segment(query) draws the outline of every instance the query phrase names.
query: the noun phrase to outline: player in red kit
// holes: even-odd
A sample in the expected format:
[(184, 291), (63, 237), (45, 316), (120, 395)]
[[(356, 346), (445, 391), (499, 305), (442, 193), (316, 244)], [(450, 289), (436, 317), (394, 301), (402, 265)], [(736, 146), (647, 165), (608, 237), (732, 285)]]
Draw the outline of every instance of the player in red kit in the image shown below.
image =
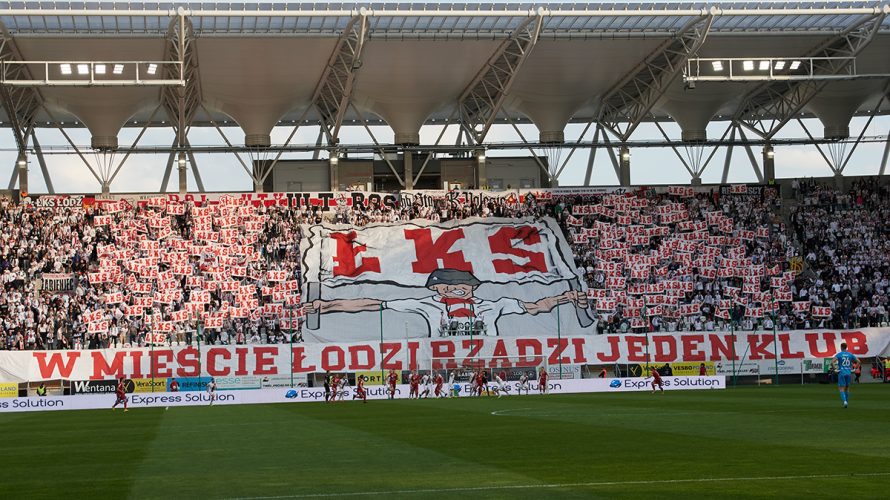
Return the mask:
[(398, 379), (398, 375), (391, 369), (388, 375), (387, 380), (389, 391), (389, 399), (393, 399), (396, 391), (396, 386)]
[(447, 396), (443, 389), (444, 379), (439, 372), (435, 372), (434, 380), (435, 386), (434, 395), (438, 398)]
[(124, 383), (124, 377), (120, 377), (117, 384), (115, 392), (116, 396), (116, 400), (112, 408), (113, 411), (119, 405), (117, 404), (123, 403), (125, 413), (128, 409), (127, 407), (128, 403), (128, 399), (126, 395), (126, 391)]
[(367, 402), (367, 398), (366, 391), (364, 387), (365, 377), (360, 374), (357, 379), (356, 393), (354, 394), (352, 399), (355, 400), (357, 397), (363, 400), (364, 404)]
[(329, 402), (333, 403), (336, 401), (338, 388), (339, 387), (340, 377), (339, 375), (334, 375), (333, 379), (333, 383), (331, 385), (331, 389), (332, 393)]
[(539, 374), (539, 394), (545, 394), (547, 390), (547, 386), (548, 374), (546, 368), (541, 368)]
[(664, 393), (664, 387), (661, 376), (657, 369), (653, 367), (649, 367), (648, 369), (650, 373), (653, 378), (652, 385), (652, 393), (654, 394), (656, 391), (656, 385), (659, 387), (661, 392)]
[(409, 399), (414, 398), (419, 400), (419, 390), (420, 376), (415, 372), (417, 371), (412, 371), (409, 381), (409, 387), (410, 385), (409, 394)]
[(485, 378), (483, 369), (476, 373), (476, 382), (477, 396), (481, 396), (482, 393), (485, 388), (486, 384)]

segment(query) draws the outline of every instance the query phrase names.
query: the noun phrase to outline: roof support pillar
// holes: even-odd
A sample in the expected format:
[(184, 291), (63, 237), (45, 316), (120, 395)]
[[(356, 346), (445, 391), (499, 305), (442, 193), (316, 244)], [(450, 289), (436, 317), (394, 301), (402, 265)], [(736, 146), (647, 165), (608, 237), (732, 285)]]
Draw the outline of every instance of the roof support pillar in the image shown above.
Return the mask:
[(51, 176), (48, 170), (42, 150), (36, 135), (36, 132), (33, 128), (31, 132), (32, 143), (34, 148), (34, 152), (40, 168), (49, 194), (55, 194), (55, 192)]
[(476, 152), (476, 162), (477, 182), (476, 187), (479, 189), (486, 189), (488, 185), (488, 181), (486, 167), (487, 160), (485, 151), (481, 150)]
[(629, 149), (626, 145), (622, 145), (620, 149), (618, 161), (619, 161), (619, 182), (620, 186), (631, 186), (631, 175), (630, 171), (631, 161), (631, 155)]
[(770, 184), (774, 183), (776, 179), (775, 172), (775, 153), (772, 145), (766, 143), (762, 149), (763, 163), (763, 173), (765, 182)]
[(886, 171), (888, 162), (888, 158), (890, 158), (890, 131), (888, 131), (887, 138), (886, 140), (881, 163), (879, 168), (878, 175), (884, 175)]
[[(169, 154), (162, 179), (161, 185), (159, 191), (161, 193), (167, 192), (167, 187), (172, 170), (173, 164), (176, 157), (175, 151), (171, 151)], [(175, 146), (175, 139), (174, 141), (174, 148)]]
[(482, 143), (498, 114), (520, 69), (537, 42), (543, 23), (543, 16), (539, 15), (527, 19), (515, 29), (508, 39), (502, 43), (461, 95), (458, 101), (461, 117), (461, 122), (468, 134), (478, 144)]
[(413, 164), (413, 155), (412, 151), (405, 150), (403, 153), (403, 173), (405, 181), (405, 189), (410, 190), (414, 189)]
[(16, 168), (18, 171), (19, 189), (20, 195), (24, 196), (29, 193), (28, 176), (28, 166), (27, 155), (23, 153), (20, 153), (16, 163)]
[(191, 168), (195, 182), (200, 193), (204, 193), (205, 189), (195, 157), (191, 148), (189, 140), (187, 135), (184, 140), (188, 162)]
[(188, 144), (187, 136), (195, 115), (202, 102), (195, 37), (191, 21), (185, 15), (184, 11), (180, 8), (178, 15), (171, 21), (167, 31), (166, 60), (180, 62), (179, 68), (172, 65), (164, 65), (165, 77), (169, 79), (181, 79), (187, 83), (183, 86), (164, 86), (161, 90), (161, 98), (162, 104), (166, 111), (175, 133), (175, 148), (184, 151)]
[(590, 149), (589, 147), (587, 165), (584, 180), (584, 185), (589, 187), (593, 170), (599, 138), (602, 131), (602, 125), (597, 124), (592, 142), (592, 146)]
[(329, 165), (330, 181), (330, 189), (333, 191), (338, 191), (340, 183), (339, 182), (339, 159), (336, 151), (332, 151), (328, 160)]
[(750, 163), (759, 183), (764, 183), (763, 174), (753, 152), (751, 145), (747, 143), (748, 140), (743, 130), (740, 126), (738, 129), (741, 138), (746, 144), (744, 146)]
[(652, 108), (681, 73), (686, 64), (687, 59), (695, 54), (704, 42), (714, 20), (713, 12), (703, 11), (702, 15), (692, 20), (677, 32), (676, 36), (662, 44), (639, 65), (630, 72), (605, 94), (598, 121), (615, 134), (621, 142), (626, 142), (638, 126), (649, 114)]
[[(771, 81), (758, 86), (745, 96), (735, 114), (734, 119), (762, 138), (771, 139), (789, 121), (799, 116), (800, 112), (830, 81), (824, 80), (786, 81)], [(882, 12), (862, 17), (849, 28), (824, 43), (809, 53), (805, 57), (823, 58), (816, 61), (812, 70), (813, 75), (836, 75), (844, 71), (861, 51), (868, 46), (880, 29), (886, 14)]]
[(349, 23), (334, 49), (315, 90), (312, 101), (320, 116), (320, 120), (329, 145), (336, 146), (339, 142), (339, 132), (344, 117), (349, 106), (357, 74), (362, 64), (362, 50), (369, 36), (368, 17), (365, 13), (366, 9), (362, 7), (359, 16), (354, 17)]
[(735, 140), (737, 126), (734, 121), (731, 126), (731, 129), (729, 141), (726, 152), (723, 171), (721, 179), (721, 183), (726, 184), (728, 180), (729, 171), (731, 163), (733, 148), (733, 144)]
[(186, 154), (184, 151), (180, 151), (177, 155), (178, 181), (178, 191), (180, 195), (186, 194), (188, 190), (187, 181), (187, 169)]
[[(19, 191), (27, 193), (27, 156), (28, 142), (32, 132), (36, 115), (43, 100), (39, 92), (33, 87), (26, 87), (3, 85), (0, 88), (0, 100), (8, 118), (13, 135), (18, 151), (18, 155), (13, 177), (19, 176)], [(0, 62), (15, 61), (21, 61), (22, 57), (14, 40), (7, 30), (4, 24), (0, 21)], [(19, 64), (3, 65), (8, 79), (32, 79), (27, 65)], [(25, 162), (24, 177), (23, 170), (20, 165), (23, 158)], [(10, 185), (11, 190), (16, 179), (12, 179)]]

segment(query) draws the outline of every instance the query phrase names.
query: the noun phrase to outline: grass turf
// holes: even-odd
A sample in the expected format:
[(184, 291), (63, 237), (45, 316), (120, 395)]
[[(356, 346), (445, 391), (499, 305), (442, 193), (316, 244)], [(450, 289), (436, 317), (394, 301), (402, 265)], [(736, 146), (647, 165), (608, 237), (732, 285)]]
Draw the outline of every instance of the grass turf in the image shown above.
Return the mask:
[(843, 410), (835, 387), (811, 385), (707, 391), (543, 396), (324, 404), (282, 404), (149, 409), (1, 414), (0, 495), (4, 498), (291, 498), (346, 495), (381, 498), (677, 498), (822, 498), (831, 497), (886, 498), (890, 489), (890, 385), (855, 386), (849, 409)]

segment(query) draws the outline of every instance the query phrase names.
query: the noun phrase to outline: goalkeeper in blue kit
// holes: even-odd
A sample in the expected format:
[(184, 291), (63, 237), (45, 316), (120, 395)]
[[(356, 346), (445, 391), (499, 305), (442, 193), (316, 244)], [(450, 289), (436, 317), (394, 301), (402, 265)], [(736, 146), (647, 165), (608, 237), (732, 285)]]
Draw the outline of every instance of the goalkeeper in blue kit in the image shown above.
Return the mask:
[(859, 362), (858, 358), (854, 355), (847, 351), (847, 343), (841, 343), (841, 351), (835, 355), (833, 360), (836, 365), (838, 373), (838, 386), (844, 409), (848, 407), (849, 390), (852, 379), (852, 372), (855, 364)]

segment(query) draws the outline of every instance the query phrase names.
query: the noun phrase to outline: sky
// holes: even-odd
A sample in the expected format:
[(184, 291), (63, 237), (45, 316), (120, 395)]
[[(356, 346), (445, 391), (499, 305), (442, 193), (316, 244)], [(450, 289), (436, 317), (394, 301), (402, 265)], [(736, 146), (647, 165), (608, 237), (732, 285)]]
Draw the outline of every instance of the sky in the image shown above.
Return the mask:
[[(691, 177), (671, 148), (639, 148), (631, 151), (631, 180), (633, 184), (686, 184)], [(111, 185), (112, 192), (151, 192), (160, 190), (168, 155), (130, 155)], [(206, 191), (242, 191), (253, 189), (250, 178), (233, 154), (197, 154), (196, 159)], [(97, 193), (102, 188), (77, 155), (46, 154), (45, 158), (56, 192)], [(815, 146), (788, 146), (775, 149), (776, 176), (782, 178), (831, 176), (832, 172)], [(845, 175), (876, 175), (878, 171), (885, 144), (879, 142), (859, 144), (845, 171)], [(17, 159), (12, 133), (7, 127), (0, 127), (0, 190), (7, 187)], [(577, 150), (560, 176), (559, 185), (566, 186), (583, 184), (588, 156), (588, 150)], [(736, 148), (733, 152), (728, 182), (754, 182), (756, 176), (743, 149)], [(616, 185), (618, 181), (605, 150), (598, 150), (591, 180), (591, 185)], [(222, 145), (223, 141), (213, 127), (196, 127), (190, 132), (189, 139), (193, 145)], [(173, 139), (173, 129), (154, 128), (146, 132), (139, 144), (143, 146), (169, 146)], [(705, 183), (720, 182), (726, 148), (720, 148), (701, 177)], [(40, 128), (37, 137), (45, 150), (66, 146), (65, 138), (54, 128)], [(372, 141), (362, 127), (346, 126), (341, 130), (341, 144), (366, 144)], [(30, 193), (46, 192), (46, 185), (36, 159), (29, 155)], [(495, 125), (486, 139), (491, 142), (517, 142), (519, 137), (510, 125)], [(864, 136), (885, 136), (890, 134), (890, 116), (876, 117), (864, 132)], [(318, 126), (300, 127), (291, 144), (315, 144)], [(632, 140), (661, 139), (659, 131), (652, 124), (642, 124), (634, 134)], [(122, 155), (105, 156), (89, 152), (84, 156), (96, 166), (106, 164), (117, 165)], [(68, 129), (73, 141), (87, 151), (90, 138), (87, 129)], [(433, 144), (442, 126), (424, 126), (421, 132), (421, 144)], [(779, 137), (804, 137), (805, 133), (796, 122), (791, 122), (779, 133)], [(389, 127), (381, 126), (371, 128), (380, 143), (391, 143), (394, 135)], [(119, 135), (119, 145), (129, 146), (140, 130), (126, 127)], [(243, 144), (244, 134), (238, 127), (226, 127), (225, 132), (233, 144)], [(291, 127), (276, 127), (272, 133), (272, 144), (284, 143)], [(530, 156), (528, 149), (489, 151), (489, 156)], [(570, 124), (565, 131), (567, 143), (578, 139), (584, 124)], [(727, 127), (727, 122), (715, 122), (708, 127), (709, 138), (719, 138)], [(707, 157), (713, 148), (680, 148), (680, 154)], [(854, 138), (862, 131), (867, 118), (854, 118), (850, 126), (851, 134)], [(815, 137), (822, 136), (822, 124), (816, 119), (804, 121)], [(442, 140), (443, 144), (454, 144), (458, 126), (452, 124)], [(526, 138), (537, 139), (538, 131), (534, 125), (519, 125)], [(680, 130), (676, 124), (665, 124), (664, 129), (671, 138), (679, 138)], [(285, 154), (282, 159), (310, 158), (312, 154)], [(177, 190), (175, 171), (167, 187), (171, 191)], [(197, 191), (197, 186), (189, 170), (189, 191)], [(592, 126), (583, 139), (590, 140), (594, 131)], [(562, 161), (569, 155), (569, 149), (560, 152)], [(853, 145), (847, 145), (839, 152), (848, 153)], [(755, 157), (760, 160), (760, 148), (755, 148)]]

